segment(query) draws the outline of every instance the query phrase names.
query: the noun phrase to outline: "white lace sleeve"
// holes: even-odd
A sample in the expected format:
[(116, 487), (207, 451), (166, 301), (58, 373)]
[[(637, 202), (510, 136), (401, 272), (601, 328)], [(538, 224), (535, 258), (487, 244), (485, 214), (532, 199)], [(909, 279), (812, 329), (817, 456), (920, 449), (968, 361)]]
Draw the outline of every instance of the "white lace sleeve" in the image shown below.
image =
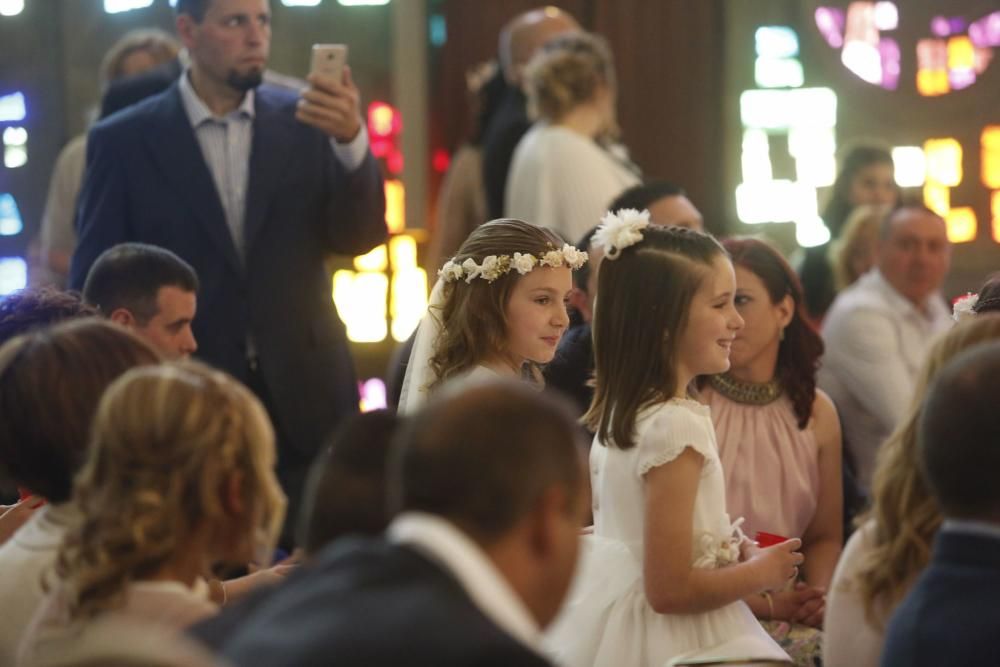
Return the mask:
[(711, 421), (691, 412), (689, 408), (683, 406), (667, 404), (659, 408), (659, 412), (639, 435), (637, 463), (637, 474), (641, 477), (654, 468), (670, 462), (677, 458), (685, 449), (689, 447), (703, 456), (707, 463), (717, 458), (713, 454), (714, 435), (711, 431)]

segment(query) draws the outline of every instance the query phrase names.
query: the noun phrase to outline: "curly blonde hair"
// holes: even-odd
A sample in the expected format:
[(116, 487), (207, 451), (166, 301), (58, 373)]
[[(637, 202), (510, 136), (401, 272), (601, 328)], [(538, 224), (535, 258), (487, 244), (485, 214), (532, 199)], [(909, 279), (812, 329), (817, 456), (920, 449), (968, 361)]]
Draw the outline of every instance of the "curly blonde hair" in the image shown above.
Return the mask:
[(601, 86), (616, 87), (613, 58), (606, 40), (599, 36), (587, 33), (569, 33), (552, 39), (533, 57), (526, 67), (525, 74), (529, 114), (532, 118), (555, 122), (575, 107), (592, 99)]
[[(509, 271), (490, 283), (479, 278), (467, 283), (461, 280), (447, 283), (444, 287), (444, 302), (437, 313), (433, 307), (429, 313), (438, 320), (442, 333), (435, 342), (429, 364), (436, 377), (426, 389), (431, 390), (492, 356), (505, 354), (507, 325), (506, 308), (515, 285), (520, 276), (517, 271)], [(470, 258), (480, 264), (485, 257), (492, 255), (512, 255), (517, 252), (539, 256), (562, 247), (564, 242), (554, 231), (516, 219), (498, 219), (475, 228), (451, 260), (459, 264)]]
[(933, 539), (942, 521), (942, 516), (918, 464), (917, 447), (917, 434), (922, 402), (928, 387), (941, 369), (953, 358), (969, 348), (1000, 338), (1000, 314), (976, 317), (960, 323), (939, 337), (931, 347), (917, 381), (911, 405), (907, 417), (884, 444), (879, 453), (873, 480), (873, 506), (867, 516), (859, 521), (873, 520), (872, 548), (859, 567), (857, 585), (870, 624), (880, 625), (902, 598), (912, 581), (928, 563)]
[(887, 207), (870, 206), (864, 205), (855, 208), (846, 219), (841, 236), (830, 244), (829, 258), (833, 271), (836, 290), (842, 290), (854, 283), (875, 261), (875, 250), (877, 246), (880, 224), (889, 211)]
[[(130, 370), (110, 386), (101, 400), (93, 425), (90, 455), (75, 483), (74, 498), (82, 518), (69, 528), (56, 560), (55, 572), (63, 582), (68, 609), (72, 617), (89, 616), (120, 606), (129, 583), (153, 576), (189, 546), (189, 537), (206, 528), (217, 542), (205, 558), (250, 558), (251, 549), (272, 549), (283, 518), (285, 501), (273, 473), (275, 437), (262, 405), (247, 389), (225, 374), (193, 361)], [(238, 479), (246, 514), (236, 520), (220, 494)]]

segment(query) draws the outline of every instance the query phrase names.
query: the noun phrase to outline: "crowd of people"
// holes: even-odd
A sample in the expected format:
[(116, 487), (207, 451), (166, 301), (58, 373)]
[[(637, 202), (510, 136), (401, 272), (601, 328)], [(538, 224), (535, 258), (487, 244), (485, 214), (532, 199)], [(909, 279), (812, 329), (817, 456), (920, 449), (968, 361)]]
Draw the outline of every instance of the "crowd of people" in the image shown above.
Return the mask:
[(989, 611), (1000, 588), (1000, 493), (992, 478), (1000, 459), (1000, 416), (992, 401), (1000, 359), (1000, 277), (948, 308), (940, 290), (952, 255), (943, 219), (895, 188), (890, 154), (873, 144), (847, 152), (825, 216), (834, 240), (793, 264), (764, 239), (713, 237), (681, 186), (645, 179), (618, 140), (614, 63), (609, 45), (559, 9), (532, 10), (513, 18), (500, 35), (499, 65), (470, 78), (480, 105), (475, 134), (448, 176), (431, 252), (437, 277), (426, 313), (400, 356), (398, 398), (389, 409), (360, 414), (353, 367), (323, 263), (329, 253), (357, 254), (384, 242), (385, 204), (349, 67), (340, 81), (314, 73), (296, 89), (266, 68), (271, 32), (267, 0), (177, 0), (177, 41), (155, 32), (128, 39), (108, 57), (106, 93), (130, 100), (95, 125), (86, 139), (86, 168), (57, 166), (58, 182), (79, 184), (43, 224), (45, 282), (0, 300), (0, 485), (7, 503), (0, 511), (0, 599), (10, 612), (0, 626), (0, 663), (28, 667), (82, 665), (532, 665), (665, 667), (710, 661), (835, 666), (989, 664), (999, 623)]

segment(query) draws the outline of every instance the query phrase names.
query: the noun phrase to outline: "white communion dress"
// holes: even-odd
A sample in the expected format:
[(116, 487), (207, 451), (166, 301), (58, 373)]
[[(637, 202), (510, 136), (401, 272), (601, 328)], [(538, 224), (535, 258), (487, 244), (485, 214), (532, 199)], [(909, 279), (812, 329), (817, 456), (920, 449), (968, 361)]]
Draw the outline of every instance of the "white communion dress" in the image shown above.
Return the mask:
[(643, 582), (644, 476), (650, 469), (672, 461), (689, 446), (705, 458), (694, 506), (691, 566), (698, 568), (720, 568), (739, 561), (742, 534), (726, 513), (724, 478), (708, 406), (684, 399), (674, 399), (642, 410), (636, 422), (636, 446), (626, 450), (605, 446), (595, 438), (589, 455), (595, 518), (594, 534), (584, 537), (579, 569), (567, 603), (547, 637), (547, 644), (557, 662), (568, 667), (661, 667), (677, 656), (745, 639), (778, 657), (785, 655), (763, 629), (743, 601), (737, 601), (705, 613), (661, 614), (654, 611), (645, 598)]

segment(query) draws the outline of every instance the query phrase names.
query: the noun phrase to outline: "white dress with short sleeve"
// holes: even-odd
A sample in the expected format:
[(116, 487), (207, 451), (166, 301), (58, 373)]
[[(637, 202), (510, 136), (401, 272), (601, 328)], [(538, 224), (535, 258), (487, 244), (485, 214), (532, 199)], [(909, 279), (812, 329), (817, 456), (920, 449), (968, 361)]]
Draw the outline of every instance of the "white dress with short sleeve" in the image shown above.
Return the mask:
[(745, 638), (783, 655), (741, 600), (714, 610), (695, 614), (659, 614), (648, 604), (643, 587), (644, 475), (653, 468), (672, 461), (689, 446), (705, 458), (694, 506), (691, 566), (699, 568), (721, 568), (738, 561), (741, 533), (726, 512), (724, 480), (709, 408), (693, 401), (675, 399), (643, 410), (636, 421), (636, 446), (626, 450), (605, 446), (595, 438), (591, 449), (590, 462), (595, 522), (593, 535), (585, 537), (577, 576), (564, 609), (548, 637), (548, 644), (559, 663), (572, 667), (661, 667), (678, 655)]

